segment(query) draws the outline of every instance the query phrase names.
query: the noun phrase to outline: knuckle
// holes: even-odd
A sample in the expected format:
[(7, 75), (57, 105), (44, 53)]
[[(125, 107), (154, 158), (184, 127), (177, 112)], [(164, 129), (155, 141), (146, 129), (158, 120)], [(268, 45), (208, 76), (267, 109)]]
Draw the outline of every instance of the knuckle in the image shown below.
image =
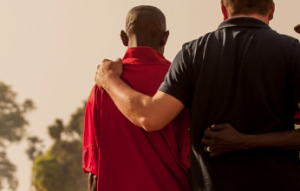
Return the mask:
[(210, 141), (206, 139), (202, 139), (201, 142), (203, 145), (209, 145)]
[(204, 133), (205, 136), (208, 136), (208, 132), (207, 129)]
[(201, 141), (202, 144), (205, 144), (205, 140), (203, 138)]

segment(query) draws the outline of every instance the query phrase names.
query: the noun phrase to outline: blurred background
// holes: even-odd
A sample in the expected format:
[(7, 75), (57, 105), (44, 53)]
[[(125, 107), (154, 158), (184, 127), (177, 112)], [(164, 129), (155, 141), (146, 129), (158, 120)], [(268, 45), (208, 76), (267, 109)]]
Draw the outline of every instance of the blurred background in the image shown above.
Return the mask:
[[(133, 7), (142, 4), (156, 6), (164, 12), (167, 18), (167, 25), (170, 32), (170, 37), (164, 54), (167, 59), (172, 60), (185, 42), (190, 41), (216, 29), (222, 20), (219, 0), (175, 0), (169, 1), (153, 0), (149, 1), (145, 0), (111, 0), (107, 1), (101, 0), (0, 0), (0, 149), (0, 191), (87, 191), (87, 177), (81, 173), (81, 141), (85, 102), (94, 84), (94, 76), (97, 65), (105, 58), (113, 59), (122, 57), (126, 49), (122, 44), (119, 37), (120, 30), (124, 29), (126, 13)], [(300, 37), (293, 29), (296, 24), (300, 24), (299, 14), (300, 0), (275, 0), (276, 6), (275, 18), (270, 24), (272, 28), (280, 33), (286, 34), (296, 38)]]

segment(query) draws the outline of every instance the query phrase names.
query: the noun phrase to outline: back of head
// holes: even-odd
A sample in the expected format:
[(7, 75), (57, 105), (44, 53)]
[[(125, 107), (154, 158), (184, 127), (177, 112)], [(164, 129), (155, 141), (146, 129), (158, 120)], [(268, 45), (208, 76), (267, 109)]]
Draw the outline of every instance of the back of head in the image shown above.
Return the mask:
[(273, 4), (273, 0), (221, 0), (221, 2), (225, 7), (227, 11), (230, 16), (234, 16), (242, 14), (245, 15), (258, 14), (263, 15), (267, 15)]
[(149, 46), (157, 50), (161, 45), (161, 41), (166, 32), (166, 20), (165, 15), (157, 8), (152, 6), (143, 5), (132, 8), (127, 15), (126, 22), (126, 33), (130, 41), (135, 41), (136, 46)]

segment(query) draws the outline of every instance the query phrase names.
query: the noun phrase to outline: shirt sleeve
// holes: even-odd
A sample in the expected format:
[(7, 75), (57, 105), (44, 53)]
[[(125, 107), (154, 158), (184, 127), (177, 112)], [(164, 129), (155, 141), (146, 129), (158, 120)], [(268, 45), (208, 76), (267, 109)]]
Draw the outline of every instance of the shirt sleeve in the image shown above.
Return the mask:
[(99, 146), (97, 141), (100, 134), (100, 116), (99, 101), (101, 101), (102, 90), (95, 86), (91, 92), (86, 107), (85, 114), (84, 123), (83, 142), (82, 167), (84, 173), (91, 173), (97, 175), (98, 175), (98, 169), (99, 165), (98, 161), (100, 153)]
[(293, 66), (292, 71), (292, 80), (293, 94), (295, 103), (297, 106), (300, 102), (300, 44), (298, 40), (296, 40), (293, 44), (291, 57), (292, 59)]
[(159, 91), (161, 91), (170, 95), (174, 97), (180, 101), (186, 106), (189, 107), (191, 99), (192, 93), (193, 73), (193, 69), (192, 65), (190, 52), (187, 44), (185, 44), (182, 49), (177, 55), (172, 63), (170, 68), (166, 76), (164, 81), (161, 85), (159, 89)]

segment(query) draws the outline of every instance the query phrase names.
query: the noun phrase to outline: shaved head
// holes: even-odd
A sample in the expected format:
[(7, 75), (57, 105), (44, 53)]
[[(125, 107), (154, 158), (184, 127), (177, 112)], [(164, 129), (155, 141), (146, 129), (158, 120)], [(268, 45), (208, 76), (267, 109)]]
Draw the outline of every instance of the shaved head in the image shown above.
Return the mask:
[(148, 46), (153, 48), (159, 51), (165, 44), (169, 33), (166, 30), (166, 19), (164, 14), (158, 8), (151, 6), (146, 5), (143, 5), (132, 8), (128, 13), (126, 19), (126, 24), (125, 31), (129, 41), (128, 45), (129, 47), (140, 46)]
[(132, 31), (133, 32), (138, 32), (142, 30), (141, 32), (147, 32), (144, 30), (152, 30), (152, 32), (162, 32), (166, 31), (166, 21), (165, 16), (158, 8), (151, 6), (150, 6), (143, 5), (132, 8), (127, 15), (126, 20), (126, 32)]

